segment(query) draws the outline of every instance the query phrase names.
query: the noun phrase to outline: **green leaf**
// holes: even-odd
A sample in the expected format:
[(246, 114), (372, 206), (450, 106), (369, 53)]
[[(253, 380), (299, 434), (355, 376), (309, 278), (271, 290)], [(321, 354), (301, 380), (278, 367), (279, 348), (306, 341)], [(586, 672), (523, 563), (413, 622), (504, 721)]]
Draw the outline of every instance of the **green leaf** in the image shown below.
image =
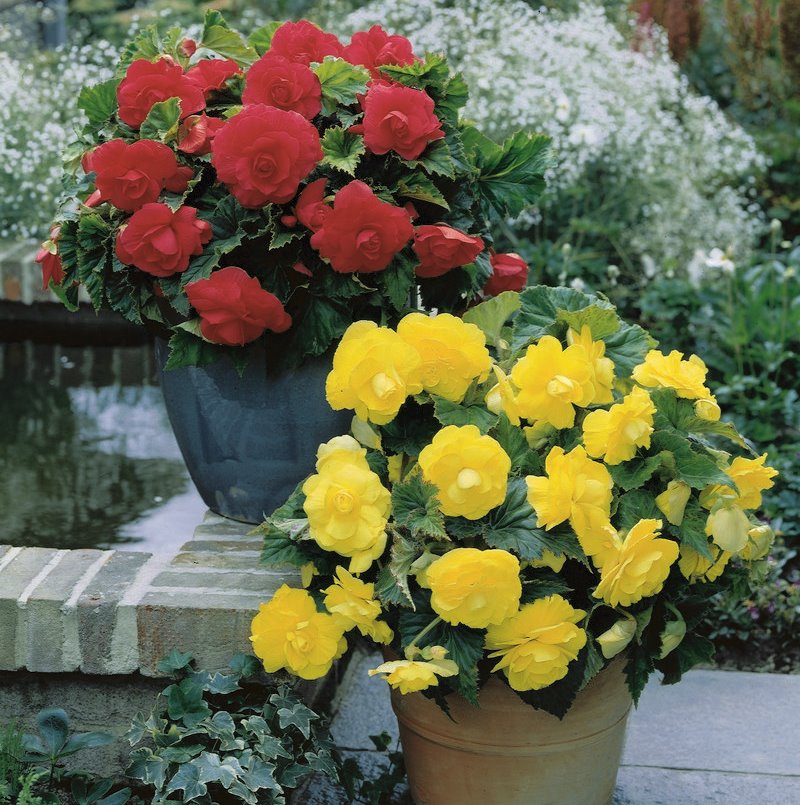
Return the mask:
[(385, 271), (380, 273), (380, 280), (383, 284), (383, 294), (389, 301), (396, 311), (401, 311), (409, 308), (410, 293), (415, 284), (415, 267), (417, 262), (404, 252), (400, 252), (392, 261)]
[(637, 705), (641, 695), (654, 668), (652, 655), (648, 648), (632, 642), (626, 650), (627, 661), (624, 671), (628, 687), (635, 705)]
[(265, 24), (253, 31), (248, 40), (251, 47), (261, 56), (270, 49), (273, 36), (275, 32), (283, 23), (279, 21), (272, 21)]
[(91, 86), (86, 86), (81, 89), (77, 103), (78, 107), (86, 113), (90, 124), (94, 127), (100, 127), (113, 116), (117, 108), (117, 88), (121, 79), (111, 79)]
[(590, 327), (593, 340), (601, 340), (617, 332), (620, 327), (621, 322), (613, 305), (603, 300), (577, 311), (557, 310), (557, 318), (579, 334), (584, 326)]
[(490, 433), (498, 442), (511, 459), (511, 472), (518, 475), (541, 474), (543, 467), (542, 460), (538, 452), (531, 449), (520, 427), (512, 425), (507, 416), (501, 412), (497, 426)]
[(289, 333), (291, 339), (284, 353), (284, 364), (288, 366), (299, 365), (305, 358), (321, 355), (327, 351), (335, 341), (341, 337), (352, 322), (352, 316), (348, 309), (338, 302), (327, 300), (317, 296), (311, 297), (304, 312), (294, 318), (293, 326)]
[(483, 534), (483, 538), (489, 547), (503, 549), (516, 554), (521, 560), (530, 561), (540, 558), (546, 548), (557, 554), (561, 552), (557, 539), (553, 539), (547, 532), (536, 526), (537, 516), (527, 500), (527, 486), (524, 479), (518, 478), (509, 481), (506, 499), (502, 505), (488, 514)]
[(205, 26), (201, 42), (198, 45), (223, 57), (237, 61), (241, 65), (248, 66), (257, 60), (259, 55), (256, 50), (245, 42), (240, 34), (227, 27), (217, 24)]
[(332, 127), (327, 130), (321, 139), (321, 144), (324, 156), (322, 162), (354, 177), (361, 155), (366, 151), (362, 135), (353, 134), (347, 131), (342, 127)]
[(478, 326), (484, 333), (489, 344), (496, 347), (500, 339), (503, 328), (515, 312), (519, 310), (522, 304), (519, 294), (511, 291), (506, 291), (469, 309), (463, 316), (464, 321)]
[(595, 640), (591, 633), (587, 631), (586, 656), (586, 663), (583, 677), (580, 688), (581, 690), (603, 669), (604, 663), (604, 659), (601, 652), (598, 648)]
[(748, 446), (732, 423), (720, 421), (711, 421), (697, 417), (694, 411), (694, 401), (679, 398), (674, 389), (654, 389), (649, 394), (658, 411), (656, 423), (662, 427), (667, 426), (673, 428), (681, 433), (710, 434), (721, 436), (744, 448)]
[(179, 766), (177, 771), (167, 785), (164, 793), (168, 795), (178, 791), (184, 791), (181, 802), (189, 802), (204, 796), (207, 792), (207, 786), (199, 781), (200, 772), (197, 767), (189, 763), (186, 763)]
[(421, 535), (440, 540), (449, 540), (445, 529), (443, 516), (440, 512), (436, 486), (423, 480), (420, 474), (414, 474), (408, 480), (394, 485), (392, 489), (392, 504), (393, 520), (397, 525), (407, 527), (413, 536)]
[(173, 648), (169, 655), (160, 660), (157, 667), (160, 673), (167, 675), (172, 675), (179, 671), (185, 671), (191, 664), (193, 657), (192, 653), (183, 653)]
[(482, 405), (465, 405), (454, 403), (443, 398), (432, 395), (436, 419), (444, 426), (450, 425), (461, 426), (475, 424), (483, 435), (498, 423), (498, 416), (489, 411)]
[(421, 406), (412, 400), (408, 400), (401, 409), (397, 417), (386, 425), (382, 426), (382, 435), (383, 447), (387, 454), (397, 454), (404, 453), (412, 457), (417, 457), (422, 449), (431, 442), (432, 438), (439, 429), (436, 420), (429, 416), (429, 408)]
[(685, 508), (683, 520), (678, 528), (678, 533), (681, 543), (693, 549), (710, 561), (714, 561), (709, 545), (708, 537), (705, 532), (708, 514), (701, 506), (697, 498), (691, 496)]
[(167, 701), (167, 713), (172, 721), (182, 721), (185, 726), (190, 729), (194, 727), (211, 714), (210, 706), (203, 698), (203, 689), (198, 683), (188, 677), (177, 684), (171, 685), (162, 692)]
[(419, 89), (423, 89), (429, 86), (443, 86), (448, 82), (450, 73), (446, 58), (441, 54), (428, 53), (424, 60), (405, 65), (383, 65), (378, 67), (379, 72), (388, 77), (394, 82)]
[(618, 527), (622, 529), (630, 529), (642, 519), (662, 519), (663, 515), (657, 507), (653, 495), (643, 489), (637, 489), (626, 493), (620, 497), (617, 511)]
[(414, 199), (436, 205), (447, 210), (450, 209), (448, 202), (431, 179), (420, 172), (415, 172), (398, 181), (395, 192), (399, 197)]
[(320, 82), (323, 102), (323, 108), (326, 114), (332, 114), (336, 109), (336, 105), (350, 106), (357, 103), (357, 96), (366, 92), (367, 84), (370, 79), (369, 72), (363, 67), (350, 64), (343, 59), (330, 56), (326, 56), (322, 63), (312, 67)]
[(661, 455), (642, 457), (636, 457), (629, 461), (607, 467), (615, 484), (626, 491), (637, 489), (644, 485), (651, 478), (661, 465)]
[(408, 607), (413, 606), (412, 598), (398, 583), (398, 581), (387, 563), (378, 573), (375, 583), (375, 594), (385, 607), (394, 606)]
[[(405, 606), (414, 605), (409, 585), (408, 578), (413, 562), (422, 554), (422, 549), (417, 542), (407, 539), (397, 531), (393, 531), (390, 556), (390, 560), (387, 566), (388, 571), (394, 584), (401, 594), (401, 604)], [(385, 588), (385, 580), (382, 587), (386, 595), (393, 598), (398, 597)]]
[(222, 759), (217, 753), (204, 752), (190, 763), (198, 769), (198, 783), (219, 782), (226, 790), (243, 774), (244, 770), (236, 757), (229, 755)]
[(554, 335), (563, 330), (563, 325), (558, 318), (566, 312), (575, 312), (584, 310), (592, 306), (593, 298), (576, 290), (568, 288), (555, 288), (540, 285), (529, 287), (520, 293), (520, 310), (513, 323), (513, 347), (519, 349), (547, 334)]
[(732, 487), (732, 481), (724, 471), (720, 469), (711, 457), (707, 454), (702, 454), (694, 450), (689, 440), (677, 433), (663, 430), (658, 430), (653, 433), (651, 440), (651, 449), (663, 451), (671, 455), (674, 460), (676, 477), (694, 488), (701, 490), (709, 484), (719, 484)]
[(534, 204), (545, 187), (544, 173), (552, 163), (549, 136), (518, 131), (506, 140), (501, 147), (469, 127), (462, 134), (467, 155), (478, 172), (477, 188), (484, 205), (500, 215), (511, 216), (519, 215), (524, 209)]
[[(301, 702), (296, 702), (290, 707), (279, 707), (277, 714), (281, 728), (285, 730), (290, 726), (296, 727), (306, 739), (310, 736), (311, 722), (317, 720), (318, 716), (304, 704)], [(270, 697), (271, 704), (276, 704), (274, 694)]]
[(297, 567), (301, 567), (310, 561), (309, 557), (303, 552), (300, 546), (285, 533), (271, 525), (266, 532), (261, 531), (264, 535), (264, 543), (260, 559), (261, 564), (270, 565), (291, 565)]
[(162, 44), (156, 26), (148, 26), (123, 47), (116, 70), (117, 75), (123, 75), (127, 68), (134, 60), (141, 59), (153, 61), (162, 55)]
[(455, 164), (450, 154), (450, 151), (446, 143), (442, 138), (429, 144), (421, 156), (415, 160), (400, 160), (406, 165), (413, 169), (420, 167), (424, 168), (429, 174), (441, 175), (451, 179), (455, 179)]
[(175, 330), (169, 341), (170, 354), (164, 370), (170, 370), (190, 366), (203, 366), (217, 362), (222, 356), (222, 351), (215, 345), (209, 343), (184, 330)]
[(166, 143), (176, 139), (181, 115), (180, 99), (174, 97), (154, 104), (140, 127), (140, 135), (142, 139), (155, 140)]
[(527, 578), (522, 581), (522, 593), (520, 605), (530, 603), (538, 599), (556, 594), (566, 596), (573, 590), (562, 577), (548, 568), (537, 568), (534, 572), (538, 575), (534, 578)]
[(606, 345), (605, 355), (614, 362), (617, 377), (626, 378), (630, 376), (635, 366), (643, 362), (648, 351), (656, 346), (656, 341), (643, 329), (638, 325), (622, 322), (618, 330), (610, 336), (604, 337)]
[(153, 786), (158, 790), (164, 787), (168, 765), (167, 761), (153, 753), (149, 747), (142, 747), (130, 753), (130, 763), (126, 770), (128, 776)]
[(69, 718), (64, 710), (59, 708), (48, 708), (39, 712), (36, 718), (36, 724), (43, 741), (45, 750), (50, 757), (58, 756), (67, 744), (70, 732)]

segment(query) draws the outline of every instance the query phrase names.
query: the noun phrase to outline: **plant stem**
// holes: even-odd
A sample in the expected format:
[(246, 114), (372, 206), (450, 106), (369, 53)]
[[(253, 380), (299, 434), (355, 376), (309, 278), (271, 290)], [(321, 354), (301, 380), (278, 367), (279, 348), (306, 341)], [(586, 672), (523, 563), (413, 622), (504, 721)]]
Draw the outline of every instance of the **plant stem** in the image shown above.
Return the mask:
[(418, 641), (419, 641), (442, 621), (442, 617), (438, 616), (432, 621), (417, 634), (412, 641), (406, 648), (406, 652), (413, 648), (417, 648)]

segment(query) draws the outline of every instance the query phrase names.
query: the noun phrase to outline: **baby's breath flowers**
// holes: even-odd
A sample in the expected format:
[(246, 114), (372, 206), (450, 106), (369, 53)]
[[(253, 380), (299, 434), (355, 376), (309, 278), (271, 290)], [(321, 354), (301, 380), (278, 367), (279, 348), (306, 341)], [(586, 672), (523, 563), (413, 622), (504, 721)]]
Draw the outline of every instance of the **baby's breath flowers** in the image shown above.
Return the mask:
[[(561, 717), (587, 680), (612, 661), (626, 663), (630, 692), (638, 697), (650, 667), (676, 678), (713, 648), (696, 630), (697, 598), (709, 598), (767, 556), (774, 533), (753, 514), (775, 474), (763, 456), (733, 455), (722, 448), (729, 442), (742, 452), (744, 442), (729, 422), (697, 416), (695, 402), (712, 399), (699, 357), (660, 353), (644, 332), (614, 317), (604, 300), (570, 290), (569, 310), (562, 310), (563, 290), (537, 286), (519, 294), (507, 293), (469, 309), (464, 319), (412, 311), (394, 329), (369, 322), (353, 324), (334, 357), (328, 387), (332, 403), (356, 410), (351, 436), (337, 437), (319, 447), (316, 471), (264, 525), (265, 555), (316, 572), (305, 579), (321, 616), (319, 631), (356, 630), (382, 647), (386, 661), (372, 671), (401, 695), (423, 693), (437, 699), (455, 692), (478, 704), (481, 685), (492, 675), (529, 702)], [(306, 625), (283, 606), (270, 636), (293, 651)], [(398, 379), (391, 404), (381, 407), (370, 380), (387, 376)], [(301, 667), (301, 657), (262, 650), (271, 666)], [(329, 640), (304, 673), (328, 667), (321, 660), (335, 655)]]

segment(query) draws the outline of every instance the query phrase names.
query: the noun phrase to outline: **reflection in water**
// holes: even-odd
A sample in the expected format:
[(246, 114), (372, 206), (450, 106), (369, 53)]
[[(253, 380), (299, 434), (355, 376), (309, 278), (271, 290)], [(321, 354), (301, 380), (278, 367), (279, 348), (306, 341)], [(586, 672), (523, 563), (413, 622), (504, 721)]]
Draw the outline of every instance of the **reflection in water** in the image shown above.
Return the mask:
[(171, 431), (158, 387), (153, 385), (155, 374), (149, 347), (90, 347), (70, 348), (26, 342), (0, 345), (0, 542), (63, 548), (96, 547), (127, 544), (133, 549), (157, 549), (180, 544), (188, 538), (205, 510), (190, 482)]

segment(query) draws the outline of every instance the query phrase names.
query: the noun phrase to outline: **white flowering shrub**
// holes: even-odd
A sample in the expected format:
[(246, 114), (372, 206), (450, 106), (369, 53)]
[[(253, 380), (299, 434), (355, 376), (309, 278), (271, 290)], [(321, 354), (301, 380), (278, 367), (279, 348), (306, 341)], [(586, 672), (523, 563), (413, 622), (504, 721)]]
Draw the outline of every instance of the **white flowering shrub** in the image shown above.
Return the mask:
[(557, 158), (535, 229), (542, 238), (598, 247), (605, 256), (641, 275), (642, 257), (659, 268), (685, 266), (697, 249), (723, 248), (738, 256), (749, 250), (763, 225), (754, 196), (755, 177), (767, 164), (748, 135), (728, 119), (711, 99), (697, 95), (669, 56), (664, 38), (656, 36), (645, 52), (637, 52), (601, 6), (585, 5), (568, 17), (544, 8), (536, 10), (518, 0), (376, 0), (344, 16), (332, 14), (324, 21), (343, 35), (376, 23), (410, 37), (418, 52), (444, 50), (473, 90), (465, 113), (497, 138), (519, 127), (538, 129), (552, 137)]
[(83, 123), (76, 101), (81, 86), (111, 78), (117, 57), (116, 49), (106, 42), (95, 41), (90, 45), (67, 47), (54, 52), (23, 51), (19, 46), (20, 32), (12, 27), (0, 25), (0, 239), (30, 238), (42, 241), (46, 236), (56, 200), (61, 193), (62, 153)]

